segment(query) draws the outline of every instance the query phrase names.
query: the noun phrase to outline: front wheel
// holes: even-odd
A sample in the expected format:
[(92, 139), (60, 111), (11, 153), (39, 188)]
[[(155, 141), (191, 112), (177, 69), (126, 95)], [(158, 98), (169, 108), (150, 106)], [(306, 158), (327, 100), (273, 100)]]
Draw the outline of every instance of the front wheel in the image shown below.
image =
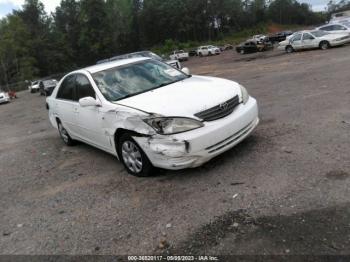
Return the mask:
[(320, 48), (321, 50), (325, 50), (329, 48), (330, 46), (329, 42), (327, 41), (322, 41), (320, 44)]
[(119, 157), (124, 166), (129, 174), (140, 177), (150, 176), (154, 170), (153, 166), (146, 155), (143, 151), (130, 135), (126, 133), (121, 136), (118, 142), (118, 151)]
[(294, 50), (292, 46), (287, 46), (286, 49), (286, 53), (290, 53), (294, 52)]

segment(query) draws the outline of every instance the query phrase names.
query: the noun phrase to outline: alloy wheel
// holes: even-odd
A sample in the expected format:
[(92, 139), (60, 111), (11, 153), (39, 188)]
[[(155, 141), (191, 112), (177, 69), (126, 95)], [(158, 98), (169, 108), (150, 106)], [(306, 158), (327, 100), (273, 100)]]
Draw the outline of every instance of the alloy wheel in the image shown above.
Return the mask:
[(67, 130), (61, 125), (63, 124), (59, 124), (59, 132), (61, 136), (61, 137), (65, 143), (68, 143), (69, 141), (69, 136)]
[(138, 147), (131, 141), (124, 141), (123, 145), (122, 146), (122, 154), (123, 160), (128, 169), (134, 173), (140, 173), (142, 170), (143, 165), (141, 153)]

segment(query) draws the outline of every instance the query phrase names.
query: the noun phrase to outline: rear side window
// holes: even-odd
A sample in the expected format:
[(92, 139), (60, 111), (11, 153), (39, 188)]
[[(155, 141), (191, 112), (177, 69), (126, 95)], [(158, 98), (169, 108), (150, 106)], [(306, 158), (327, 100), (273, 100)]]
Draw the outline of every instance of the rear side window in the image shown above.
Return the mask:
[(73, 75), (70, 75), (64, 79), (58, 91), (57, 97), (55, 98), (69, 100), (75, 101), (74, 96), (75, 78), (77, 76)]
[(77, 100), (78, 100), (85, 97), (91, 97), (96, 98), (95, 92), (90, 82), (86, 76), (79, 74), (81, 75), (77, 75), (76, 80), (76, 84)]
[(330, 31), (335, 30), (333, 26), (326, 26), (319, 29), (325, 31)]
[(345, 30), (347, 29), (343, 26), (339, 25), (333, 25), (333, 30)]

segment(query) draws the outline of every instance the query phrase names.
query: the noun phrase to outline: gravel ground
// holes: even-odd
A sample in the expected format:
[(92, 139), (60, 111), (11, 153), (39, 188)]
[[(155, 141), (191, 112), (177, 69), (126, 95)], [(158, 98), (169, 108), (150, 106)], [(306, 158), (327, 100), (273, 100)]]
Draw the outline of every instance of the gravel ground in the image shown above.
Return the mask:
[(253, 135), (236, 147), (199, 168), (179, 171), (167, 171), (149, 178), (138, 178), (128, 175), (115, 157), (84, 144), (68, 148), (62, 142), (57, 133), (49, 124), (44, 99), (37, 94), (19, 93), (19, 99), (0, 107), (0, 254), (143, 254), (310, 254), (350, 254), (350, 163), (349, 159), (350, 139), (350, 91), (349, 87), (350, 45), (325, 51), (318, 50), (295, 53), (289, 55), (276, 51), (241, 56), (229, 50), (218, 57), (194, 58), (184, 63), (193, 73), (222, 77), (238, 81), (259, 101), (261, 123)]

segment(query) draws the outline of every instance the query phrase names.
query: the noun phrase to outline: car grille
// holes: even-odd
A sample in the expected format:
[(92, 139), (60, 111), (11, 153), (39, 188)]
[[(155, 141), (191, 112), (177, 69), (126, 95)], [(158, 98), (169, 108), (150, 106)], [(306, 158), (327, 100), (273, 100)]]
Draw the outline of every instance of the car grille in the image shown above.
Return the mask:
[(234, 110), (240, 103), (238, 94), (235, 97), (216, 106), (198, 113), (195, 116), (205, 121), (213, 121), (222, 118), (231, 114)]

